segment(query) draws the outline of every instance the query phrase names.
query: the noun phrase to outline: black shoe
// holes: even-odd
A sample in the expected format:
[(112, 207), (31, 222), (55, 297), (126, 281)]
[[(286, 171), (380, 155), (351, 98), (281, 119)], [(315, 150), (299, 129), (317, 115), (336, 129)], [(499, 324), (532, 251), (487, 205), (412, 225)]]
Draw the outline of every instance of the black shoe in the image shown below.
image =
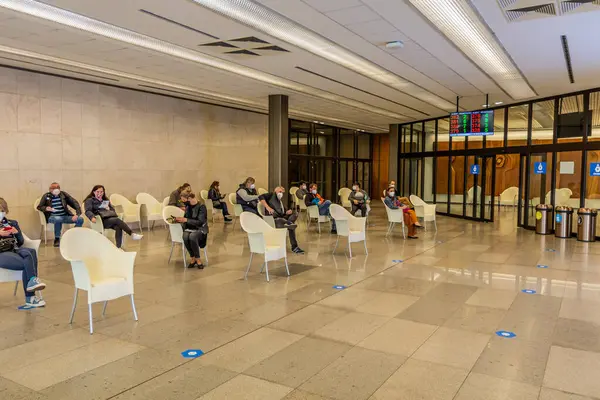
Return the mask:
[(298, 247), (294, 247), (296, 248), (292, 249), (292, 252), (298, 254), (305, 254), (305, 251)]
[(418, 239), (418, 237), (416, 236), (406, 236), (410, 239)]
[(415, 223), (415, 227), (419, 229), (423, 229), (425, 227), (422, 225), (416, 225)]
[(231, 223), (233, 220), (231, 218), (225, 217), (224, 220), (225, 223)]
[(332, 229), (331, 232), (331, 234), (337, 234), (337, 230), (336, 229)]
[(55, 238), (53, 246), (56, 247), (60, 247), (60, 238)]
[(189, 263), (187, 267), (188, 269), (193, 268), (197, 266), (197, 263)]
[(201, 270), (204, 269), (204, 265), (201, 263), (196, 263), (195, 266), (196, 267)]
[(286, 229), (287, 228), (291, 230), (293, 230), (297, 228), (297, 224), (290, 222), (289, 221), (286, 225)]

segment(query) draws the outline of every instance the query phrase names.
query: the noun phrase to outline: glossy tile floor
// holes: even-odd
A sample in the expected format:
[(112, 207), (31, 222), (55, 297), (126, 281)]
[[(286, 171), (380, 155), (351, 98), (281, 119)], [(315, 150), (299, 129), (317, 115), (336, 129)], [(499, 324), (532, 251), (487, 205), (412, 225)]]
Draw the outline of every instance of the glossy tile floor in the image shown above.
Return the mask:
[[(127, 242), (128, 249), (138, 251), (135, 280), (139, 322), (134, 323), (127, 298), (109, 302), (106, 317), (101, 317), (101, 305), (95, 305), (95, 335), (89, 336), (84, 292), (81, 296), (73, 326), (67, 324), (73, 293), (71, 270), (52, 246), (41, 249), (41, 274), (49, 286), (43, 295), (49, 305), (43, 310), (17, 311), (22, 296), (12, 297), (12, 285), (0, 284), (0, 399), (177, 399), (312, 399), (351, 399), (568, 400), (600, 398), (600, 245), (540, 236), (515, 228), (514, 213), (502, 213), (500, 221), (492, 225), (439, 217), (438, 231), (421, 232), (421, 240), (403, 241), (399, 227), (392, 238), (384, 238), (387, 227), (382, 210), (375, 208), (370, 219), (367, 257), (361, 244), (353, 245), (354, 258), (348, 259), (341, 248), (332, 256), (333, 236), (299, 227), (299, 240), (307, 255), (289, 255), (292, 277), (286, 278), (281, 262), (271, 265), (271, 282), (266, 284), (256, 257), (248, 281), (241, 280), (249, 255), (244, 234), (236, 227), (213, 224), (209, 240), (209, 266), (204, 270), (183, 270), (180, 250), (175, 252), (175, 260), (167, 265), (170, 244), (164, 229), (157, 228), (140, 242)], [(199, 348), (207, 354), (197, 359), (183, 358), (182, 351)], [(499, 330), (515, 332), (516, 338), (503, 338), (494, 333)], [(335, 290), (334, 285), (348, 286), (346, 290)], [(535, 290), (535, 294), (522, 293), (524, 289)]]

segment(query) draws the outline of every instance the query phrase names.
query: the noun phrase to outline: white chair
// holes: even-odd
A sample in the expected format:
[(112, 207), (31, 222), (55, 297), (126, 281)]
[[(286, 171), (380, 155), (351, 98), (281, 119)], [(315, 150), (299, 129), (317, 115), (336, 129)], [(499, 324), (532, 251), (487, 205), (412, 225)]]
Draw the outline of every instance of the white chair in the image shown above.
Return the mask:
[(349, 196), (352, 191), (351, 189), (344, 187), (339, 189), (338, 194), (340, 198), (341, 205), (345, 208), (351, 208), (351, 203), (349, 199)]
[(141, 216), (141, 205), (133, 203), (123, 196), (119, 194), (112, 194), (110, 197), (110, 201), (114, 208), (120, 207), (122, 210), (123, 216), (121, 219), (126, 223), (138, 223), (139, 225), (140, 233), (142, 233)]
[(388, 220), (389, 224), (388, 230), (386, 234), (386, 237), (390, 235), (393, 231), (395, 224), (400, 223), (402, 227), (403, 238), (406, 239), (406, 236), (403, 211), (402, 209), (392, 209), (388, 207), (383, 198), (381, 200), (385, 207)]
[(287, 259), (287, 253), (286, 246), (287, 232), (287, 228), (277, 229), (271, 227), (257, 215), (249, 212), (243, 212), (240, 217), (240, 222), (243, 230), (247, 233), (250, 249), (250, 259), (245, 274), (246, 280), (253, 258), (253, 254), (264, 254), (264, 260), (263, 269), (265, 270), (267, 283), (270, 280), (268, 266), (268, 262), (278, 260), (283, 258), (285, 263), (286, 272), (289, 277), (290, 275)]
[(384, 198), (387, 196), (387, 191), (385, 188), (382, 193)]
[(237, 220), (241, 215), (243, 212), (241, 205), (237, 204), (236, 195), (236, 193), (230, 193), (229, 196), (229, 201), (231, 205), (233, 208), (234, 214), (233, 229), (235, 228), (235, 224)]
[(289, 190), (289, 193), (293, 204), (294, 210), (296, 210), (298, 206), (298, 199), (296, 195), (296, 193), (299, 188), (295, 186), (291, 186)]
[(104, 236), (90, 229), (84, 228), (75, 228), (67, 231), (62, 237), (60, 251), (63, 258), (71, 263), (75, 286), (74, 300), (69, 322), (72, 323), (77, 304), (79, 290), (87, 290), (90, 334), (93, 334), (93, 324), (92, 303), (104, 302), (102, 315), (105, 315), (108, 301), (125, 296), (130, 297), (135, 322), (138, 320), (134, 299), (134, 284), (133, 277), (136, 252), (125, 252), (118, 249)]
[[(92, 222), (85, 214), (85, 201), (81, 203), (81, 205), (84, 219), (90, 227), (93, 230), (103, 235), (116, 243), (116, 233), (114, 229), (104, 229), (102, 218), (98, 215), (95, 216), (96, 222)], [(122, 240), (124, 240), (125, 236), (124, 234)], [(120, 214), (118, 218), (121, 218)]]
[(141, 206), (145, 206), (145, 211), (148, 227), (149, 232), (151, 228), (150, 225), (150, 221), (152, 221), (152, 229), (156, 221), (162, 220), (162, 212), (163, 204), (151, 195), (147, 193), (138, 193), (136, 197), (136, 202)]
[(308, 212), (305, 200), (306, 195), (305, 195), (301, 198), (303, 199), (297, 199), (297, 203), (300, 210), (300, 214), (302, 214), (302, 212), (305, 212), (306, 214), (306, 220), (308, 224)]
[[(188, 267), (186, 255), (186, 249), (183, 240), (183, 226), (179, 223), (169, 223), (168, 219), (171, 217), (183, 217), (185, 213), (180, 208), (172, 206), (168, 206), (163, 209), (162, 217), (164, 222), (169, 228), (170, 235), (171, 241), (171, 246), (169, 258), (167, 263), (170, 263), (175, 245), (176, 244), (181, 244), (183, 263), (184, 261), (184, 268)], [(206, 246), (203, 250), (205, 258), (206, 265), (208, 265), (208, 260), (207, 249)]]
[(207, 214), (211, 216), (213, 224), (215, 220), (215, 214), (219, 213), (218, 212), (214, 207), (213, 202), (212, 200), (208, 198), (208, 191), (206, 190), (201, 190), (200, 195), (202, 199), (207, 210)]
[(339, 240), (339, 236), (348, 237), (348, 247), (350, 259), (352, 256), (351, 243), (364, 241), (365, 254), (368, 255), (368, 252), (366, 242), (366, 217), (360, 217), (362, 218), (355, 217), (347, 210), (341, 206), (333, 203), (330, 208), (331, 217), (336, 221), (337, 238), (333, 253), (335, 253)]
[(319, 207), (316, 205), (312, 205), (305, 208), (307, 209), (307, 213), (308, 223), (307, 230), (310, 226), (311, 220), (316, 219), (318, 227), (318, 231), (320, 235), (321, 232), (321, 228), (320, 227), (321, 223), (325, 223), (330, 222), (331, 224), (331, 218), (330, 220), (329, 216), (319, 214)]
[(40, 236), (41, 238), (43, 235), (44, 240), (44, 244), (47, 244), (47, 232), (49, 231), (53, 232), (53, 224), (47, 222), (45, 215), (42, 211), (38, 210), (37, 208), (39, 205), (40, 201), (39, 197), (38, 199), (36, 199), (33, 205), (35, 212), (38, 214), (40, 222), (41, 227), (41, 231)]
[(474, 198), (477, 198), (477, 202), (480, 202), (480, 198), (482, 191), (481, 187), (477, 185), (470, 188), (467, 193), (467, 204), (473, 204), (474, 200)]
[(266, 189), (262, 188), (258, 188), (258, 195), (262, 195), (268, 193), (268, 191)]
[(410, 202), (413, 204), (417, 218), (422, 218), (424, 223), (424, 227), (426, 231), (426, 222), (433, 222), (436, 231), (437, 231), (436, 216), (436, 204), (432, 204), (430, 205), (425, 202), (419, 197), (415, 195), (410, 195)]
[(273, 228), (276, 228), (274, 217), (271, 215), (267, 214), (265, 208), (262, 203), (258, 203), (257, 209), (259, 214), (266, 223)]
[(518, 195), (519, 188), (514, 186), (506, 189), (500, 194), (499, 199), (499, 207), (502, 206), (507, 206), (516, 207), (517, 203)]
[(162, 206), (165, 207), (169, 205), (169, 203), (170, 197), (167, 197), (163, 199)]
[[(16, 295), (19, 283), (23, 278), (23, 271), (16, 271), (2, 268), (0, 264), (0, 283), (5, 283), (16, 282), (13, 295)], [(27, 248), (34, 249), (38, 253), (41, 240), (35, 240), (29, 239), (23, 232), (24, 241), (23, 248)]]

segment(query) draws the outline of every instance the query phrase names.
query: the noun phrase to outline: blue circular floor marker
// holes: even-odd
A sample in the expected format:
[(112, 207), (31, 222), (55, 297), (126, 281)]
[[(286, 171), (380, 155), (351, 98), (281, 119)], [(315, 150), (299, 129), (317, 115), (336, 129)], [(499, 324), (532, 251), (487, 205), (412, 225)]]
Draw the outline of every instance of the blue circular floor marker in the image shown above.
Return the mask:
[(556, 250), (551, 248), (546, 248), (546, 251), (549, 252), (556, 252)]
[(536, 292), (535, 290), (529, 289), (523, 289), (522, 292), (528, 294), (535, 294)]
[(404, 260), (395, 259), (397, 260), (392, 260), (393, 263), (402, 263), (403, 261)]
[(545, 269), (549, 268), (548, 265), (537, 265), (537, 268)]
[(337, 290), (342, 290), (346, 288), (346, 286), (340, 285), (336, 285), (332, 287)]
[(181, 355), (185, 358), (197, 358), (203, 355), (205, 353), (201, 350), (197, 349), (188, 349), (181, 353)]
[(496, 334), (497, 336), (505, 338), (512, 338), (516, 337), (516, 334), (512, 332), (506, 331), (497, 331)]

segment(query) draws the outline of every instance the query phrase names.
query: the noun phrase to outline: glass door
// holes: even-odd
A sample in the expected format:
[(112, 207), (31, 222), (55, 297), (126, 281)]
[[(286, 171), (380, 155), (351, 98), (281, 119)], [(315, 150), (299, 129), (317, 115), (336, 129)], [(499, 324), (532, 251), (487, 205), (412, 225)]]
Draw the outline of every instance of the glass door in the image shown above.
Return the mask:
[(495, 156), (467, 156), (466, 186), (465, 187), (466, 193), (464, 206), (464, 216), (478, 220), (492, 222), (494, 217), (494, 206), (496, 202), (495, 191), (495, 168), (496, 170)]
[(554, 201), (551, 188), (553, 166), (552, 165), (552, 153), (537, 153), (530, 155), (529, 160), (527, 181), (528, 179), (528, 195), (525, 201), (527, 201), (527, 213), (524, 219), (527, 227), (534, 228), (536, 223), (535, 214), (535, 209), (538, 204), (550, 204)]

